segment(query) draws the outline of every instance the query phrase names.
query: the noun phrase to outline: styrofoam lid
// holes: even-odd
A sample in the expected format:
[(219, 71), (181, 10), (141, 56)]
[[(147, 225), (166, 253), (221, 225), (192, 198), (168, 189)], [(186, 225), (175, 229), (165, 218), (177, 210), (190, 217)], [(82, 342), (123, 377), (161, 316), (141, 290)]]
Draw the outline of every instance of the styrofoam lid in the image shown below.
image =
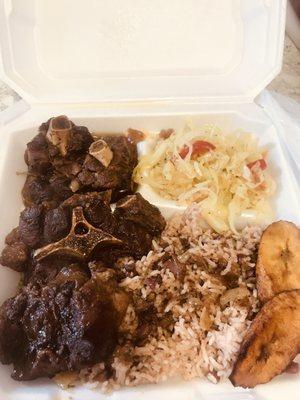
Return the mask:
[(0, 32), (3, 78), (30, 102), (93, 102), (174, 98), (194, 99), (204, 101), (250, 101), (278, 74), (281, 66), (285, 11), (285, 0), (91, 0), (2, 0), (0, 4)]

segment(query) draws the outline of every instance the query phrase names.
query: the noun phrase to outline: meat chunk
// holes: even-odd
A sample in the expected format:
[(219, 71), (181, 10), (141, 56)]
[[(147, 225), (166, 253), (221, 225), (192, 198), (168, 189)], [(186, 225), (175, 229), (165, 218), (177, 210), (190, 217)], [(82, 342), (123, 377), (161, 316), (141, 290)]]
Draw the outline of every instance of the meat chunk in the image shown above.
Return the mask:
[(70, 159), (79, 153), (86, 152), (93, 141), (93, 137), (85, 126), (77, 126), (65, 116), (59, 116), (54, 118), (50, 118), (46, 123), (42, 124), (39, 130), (48, 143), (48, 150), (50, 158), (57, 157), (66, 157)]
[(20, 237), (19, 228), (15, 228), (7, 235), (5, 239), (5, 243), (8, 245), (11, 245), (20, 241)]
[[(37, 262), (31, 258), (29, 259), (23, 274), (23, 282), (24, 286), (31, 285), (36, 288), (45, 286), (52, 280), (56, 277), (60, 270), (72, 264), (72, 260), (65, 258), (61, 257), (57, 263), (57, 259), (51, 258)], [(78, 263), (78, 267), (80, 266), (83, 272), (86, 272), (86, 268), (84, 268), (84, 265)]]
[(70, 230), (71, 226), (71, 221), (70, 212), (61, 207), (54, 209), (50, 210), (46, 213), (44, 221), (43, 236), (43, 243), (46, 244), (57, 241), (66, 236)]
[[(91, 225), (121, 240), (117, 246), (94, 246), (93, 252), (89, 256), (89, 260), (101, 260), (109, 267), (113, 267), (119, 258), (124, 256), (143, 257), (151, 248), (153, 238), (163, 230), (165, 222), (158, 209), (149, 203), (139, 194), (128, 196), (123, 200), (118, 202), (113, 214), (109, 204), (111, 191), (105, 192), (91, 192), (83, 194), (76, 194), (66, 200), (58, 207), (48, 209), (45, 204), (28, 207), (21, 213), (19, 225), (17, 232), (18, 239), (17, 243), (4, 249), (2, 258), (3, 264), (17, 270), (23, 270), (28, 267), (31, 274), (35, 267), (35, 263), (31, 263), (29, 268), (26, 262), (30, 251), (43, 247), (48, 244), (55, 243), (68, 236), (71, 230), (73, 210), (77, 207), (81, 207), (85, 218)], [(66, 258), (70, 259), (70, 255), (65, 254)]]
[(87, 187), (92, 189), (90, 190), (96, 190), (100, 191), (110, 189), (114, 189), (119, 184), (119, 179), (117, 175), (112, 167), (107, 168), (99, 161), (91, 155), (87, 155), (84, 162), (82, 172), (78, 176), (79, 181), (82, 187)]
[[(131, 222), (126, 220), (121, 220), (123, 221), (119, 221), (117, 228), (117, 234), (116, 236), (120, 238), (127, 245), (127, 249), (122, 255), (118, 253), (118, 257), (126, 254), (131, 255), (135, 258), (139, 258), (146, 254), (150, 251), (152, 243), (153, 238), (152, 234), (147, 232), (144, 228), (136, 224), (132, 224)], [(111, 257), (116, 253), (109, 251)]]
[(21, 212), (20, 216), (19, 225), (19, 232), (21, 241), (31, 248), (38, 248), (42, 241), (43, 223), (43, 206), (33, 206), (27, 208)]
[(27, 148), (24, 155), (25, 161), (29, 168), (29, 172), (33, 172), (39, 174), (48, 174), (51, 168), (51, 164), (49, 156), (48, 148), (48, 144), (45, 135), (41, 132), (36, 136), (34, 137), (32, 141), (27, 144)]
[(12, 377), (17, 380), (30, 380), (39, 377), (50, 377), (59, 372), (78, 370), (82, 368), (107, 359), (115, 348), (118, 336), (118, 329), (127, 307), (126, 296), (122, 291), (117, 292), (111, 282), (109, 286), (99, 273), (90, 279), (76, 264), (62, 269), (53, 280), (43, 287), (37, 287), (30, 284), (24, 287), (16, 297), (7, 300), (0, 309), (0, 361), (5, 364), (13, 363), (14, 367)]
[(22, 195), (24, 206), (29, 207), (35, 205), (41, 204), (44, 202), (49, 202), (53, 201), (53, 193), (47, 179), (43, 177), (31, 175), (28, 175), (22, 190)]
[[(40, 126), (39, 133), (32, 141), (28, 143), (25, 155), (25, 160), (28, 165), (29, 176), (23, 188), (24, 205), (29, 206), (47, 202), (52, 207), (57, 207), (60, 202), (71, 196), (74, 192), (95, 190), (100, 191), (112, 189), (112, 200), (115, 201), (123, 195), (133, 192), (135, 188), (132, 179), (132, 172), (137, 163), (137, 152), (136, 143), (132, 143), (127, 137), (119, 135), (102, 137), (94, 141), (87, 128), (76, 125), (65, 116), (59, 116), (48, 121)], [(101, 154), (93, 148), (101, 143)]]
[(6, 266), (17, 271), (22, 272), (26, 264), (28, 257), (28, 248), (24, 243), (20, 242), (16, 242), (16, 243), (9, 245), (5, 246), (5, 247), (2, 252), (0, 260), (1, 265)]
[(140, 257), (148, 252), (151, 247), (153, 237), (161, 233), (165, 226), (165, 221), (159, 210), (148, 202), (139, 194), (128, 196), (116, 203), (116, 208), (114, 213), (115, 217), (118, 221), (118, 233), (120, 238), (127, 242), (130, 254), (136, 257)]
[(63, 201), (73, 195), (73, 191), (71, 189), (70, 185), (70, 181), (71, 180), (66, 177), (57, 175), (54, 174), (49, 180), (49, 184), (52, 195), (52, 202), (58, 205)]
[(73, 193), (70, 187), (70, 180), (60, 176), (53, 175), (49, 178), (42, 176), (28, 175), (23, 188), (22, 191), (23, 202), (26, 207), (43, 204), (49, 208), (56, 207), (63, 201), (72, 195)]
[(118, 333), (118, 329), (123, 319), (129, 303), (128, 295), (120, 288), (117, 285), (113, 271), (101, 269), (103, 271), (92, 274), (91, 278), (75, 295), (75, 300), (78, 310), (81, 310), (82, 316), (79, 321), (85, 326), (86, 337), (94, 344), (94, 356), (97, 361), (107, 359), (111, 354), (117, 343)]
[(91, 192), (84, 194), (76, 194), (71, 197), (61, 204), (62, 209), (71, 211), (74, 207), (82, 207), (86, 218), (94, 227), (99, 228), (107, 232), (112, 233), (115, 231), (115, 225), (116, 223), (110, 207), (107, 203), (109, 199), (109, 193), (103, 192)]
[(87, 155), (83, 165), (82, 172), (77, 175), (82, 186), (94, 190), (102, 190), (113, 189), (113, 200), (117, 199), (120, 195), (120, 193), (132, 193), (133, 189), (132, 178), (133, 169), (137, 164), (137, 150), (136, 145), (131, 142), (124, 136), (107, 136), (99, 138), (108, 145), (113, 155), (109, 165), (105, 166), (93, 156)]
[(3, 250), (1, 255), (0, 260), (1, 265), (6, 266), (12, 269), (20, 272), (23, 271), (27, 263), (29, 254), (29, 248), (21, 241), (19, 232), (19, 228), (14, 228), (7, 236), (5, 240), (6, 245)]
[(40, 205), (26, 208), (20, 215), (19, 230), (20, 240), (28, 246), (34, 249), (43, 245), (57, 241), (65, 237), (69, 233), (71, 226), (71, 219), (72, 209), (79, 206), (83, 208), (85, 216), (89, 222), (97, 228), (100, 228), (108, 232), (113, 232), (115, 229), (115, 219), (111, 211), (110, 207), (107, 203), (110, 198), (110, 193), (102, 192), (103, 193), (93, 192), (91, 193), (74, 195), (61, 204), (59, 207), (48, 210), (44, 207)]
[(158, 208), (151, 204), (146, 200), (138, 193), (134, 195), (130, 195), (125, 197), (118, 201), (116, 205), (115, 216), (123, 220), (129, 221), (144, 228), (149, 234), (157, 235), (161, 233), (165, 226), (165, 221)]
[(84, 215), (88, 222), (96, 228), (100, 229), (122, 240), (123, 245), (105, 248), (96, 246), (91, 259), (101, 260), (111, 267), (115, 263), (117, 259), (125, 255), (132, 255), (135, 257), (140, 257), (146, 254), (150, 250), (153, 238), (161, 232), (165, 225), (165, 221), (157, 208), (153, 206), (145, 200), (139, 194), (126, 197), (124, 201), (119, 201), (113, 214), (110, 207), (107, 203), (109, 200), (109, 193), (103, 192), (90, 192), (85, 194), (76, 194), (65, 201), (56, 209), (48, 211), (45, 218), (44, 233), (45, 243), (53, 242), (66, 236), (70, 229), (72, 210), (77, 207), (82, 207)]
[(137, 346), (143, 346), (147, 340), (148, 337), (156, 332), (158, 323), (156, 310), (154, 305), (150, 302), (140, 298), (134, 298), (133, 300), (135, 311), (137, 315), (138, 319), (138, 326), (134, 334), (134, 339)]
[(158, 208), (152, 205), (139, 194), (138, 193), (134, 195), (129, 195), (117, 202), (114, 215), (118, 222), (118, 236), (127, 243), (129, 248), (129, 253), (135, 257), (140, 257), (148, 252), (151, 248), (153, 237), (159, 235), (165, 227), (165, 221)]
[(27, 179), (22, 192), (25, 205), (29, 206), (51, 201), (52, 207), (57, 207), (59, 203), (72, 195), (71, 184), (81, 170), (82, 166), (90, 145), (94, 141), (87, 128), (76, 125), (65, 116), (60, 116), (52, 119), (41, 125), (39, 129), (39, 133), (32, 141), (27, 144), (27, 149), (25, 153), (25, 160), (28, 166), (28, 170), (30, 174)]

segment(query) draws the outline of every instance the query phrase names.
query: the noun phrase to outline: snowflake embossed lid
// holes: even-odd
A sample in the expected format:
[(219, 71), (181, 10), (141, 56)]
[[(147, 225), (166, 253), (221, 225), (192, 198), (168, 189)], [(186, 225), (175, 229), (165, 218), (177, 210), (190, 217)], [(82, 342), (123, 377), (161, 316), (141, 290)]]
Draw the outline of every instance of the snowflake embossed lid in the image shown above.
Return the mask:
[(35, 0), (1, 0), (0, 5), (0, 18), (1, 66), (3, 79), (31, 103), (75, 103), (133, 101), (172, 99), (178, 101), (190, 100), (210, 102), (229, 101), (251, 101), (275, 76), (281, 68), (285, 13), (285, 0), (163, 0), (90, 0), (86, 1), (70, 0), (39, 1)]

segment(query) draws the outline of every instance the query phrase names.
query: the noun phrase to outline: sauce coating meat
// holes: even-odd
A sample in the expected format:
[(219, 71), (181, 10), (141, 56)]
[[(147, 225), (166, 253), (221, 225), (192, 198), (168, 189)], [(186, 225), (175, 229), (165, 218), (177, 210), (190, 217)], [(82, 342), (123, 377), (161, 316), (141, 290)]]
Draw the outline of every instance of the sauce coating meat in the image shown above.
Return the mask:
[[(127, 137), (120, 135), (104, 136), (94, 141), (93, 137), (86, 127), (76, 125), (65, 116), (60, 116), (49, 120), (40, 126), (38, 135), (34, 137), (32, 141), (28, 143), (25, 155), (25, 161), (28, 166), (29, 173), (22, 192), (24, 203), (27, 206), (44, 203), (53, 208), (76, 192), (112, 190), (112, 199), (116, 200), (126, 194), (132, 193), (134, 188), (131, 178), (133, 170), (137, 163), (137, 153), (136, 144), (132, 143)], [(94, 149), (95, 145), (100, 140), (110, 155), (109, 160), (97, 156)]]
[[(0, 310), (0, 362), (13, 365), (12, 377), (17, 380), (28, 380), (40, 377), (51, 377), (60, 372), (76, 371), (100, 361), (107, 362), (117, 344), (120, 326), (130, 300), (127, 295), (118, 285), (118, 258), (125, 256), (140, 257), (150, 250), (153, 238), (161, 233), (166, 224), (159, 210), (138, 194), (133, 194), (132, 173), (137, 161), (137, 145), (123, 136), (101, 137), (101, 146), (90, 146), (95, 142), (87, 128), (77, 126), (66, 117), (62, 116), (50, 120), (40, 126), (39, 133), (27, 146), (25, 160), (28, 166), (28, 175), (22, 192), (25, 208), (20, 214), (19, 225), (6, 237), (6, 245), (1, 254), (1, 264), (23, 273), (23, 285), (15, 296), (5, 301)], [(65, 249), (41, 259), (36, 256), (41, 250), (62, 243), (71, 233), (80, 237), (82, 258), (78, 259)], [(87, 227), (114, 239), (114, 244), (108, 240), (104, 248), (93, 242), (92, 252), (88, 252), (88, 240)], [(74, 225), (74, 214), (82, 216), (83, 225)], [(110, 203), (117, 200), (115, 211), (111, 210)], [(102, 153), (94, 153), (99, 147)]]
[(25, 272), (33, 250), (58, 241), (67, 236), (71, 228), (72, 210), (80, 206), (87, 221), (96, 228), (100, 229), (122, 241), (122, 246), (95, 249), (92, 256), (93, 260), (101, 260), (112, 268), (119, 257), (124, 256), (131, 256), (138, 258), (145, 254), (151, 249), (152, 239), (161, 233), (165, 226), (165, 221), (158, 209), (147, 201), (138, 193), (127, 196), (116, 203), (116, 211), (112, 212), (110, 206), (102, 199), (106, 194), (102, 192), (90, 192), (83, 194), (76, 194), (64, 201), (57, 207), (49, 210), (45, 205), (37, 205), (25, 208), (20, 215), (19, 226), (14, 230), (16, 238), (9, 240), (2, 253), (1, 264), (17, 270)]
[(14, 363), (12, 377), (17, 380), (27, 380), (45, 376), (51, 376), (62, 371), (75, 370), (107, 358), (116, 345), (118, 327), (126, 310), (127, 298), (125, 294), (118, 297), (120, 305), (114, 303), (114, 291), (107, 288), (106, 283), (99, 274), (89, 278), (79, 265), (71, 264), (70, 266), (62, 268), (59, 273), (44, 286), (38, 286), (29, 284), (22, 288), (17, 296), (6, 301), (1, 308), (0, 315), (0, 359), (2, 363)]

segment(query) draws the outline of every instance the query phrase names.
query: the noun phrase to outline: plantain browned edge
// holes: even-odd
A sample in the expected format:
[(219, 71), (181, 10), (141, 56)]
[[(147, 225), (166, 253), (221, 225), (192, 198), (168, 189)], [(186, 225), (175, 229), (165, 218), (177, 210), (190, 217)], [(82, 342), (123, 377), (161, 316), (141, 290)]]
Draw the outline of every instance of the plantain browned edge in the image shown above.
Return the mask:
[[(256, 266), (256, 285), (259, 299), (261, 303), (265, 303), (277, 294), (283, 291), (296, 289), (300, 287), (300, 256), (299, 252), (300, 248), (300, 230), (297, 225), (289, 221), (279, 220), (271, 224), (263, 231), (259, 245)], [(274, 255), (278, 256), (274, 261)], [(283, 259), (285, 256), (285, 262)]]
[[(268, 379), (263, 381), (259, 380), (259, 376), (257, 376), (257, 382), (252, 385), (247, 385), (240, 383), (236, 377), (238, 370), (242, 363), (244, 361), (253, 342), (256, 337), (267, 328), (268, 323), (271, 317), (267, 315), (265, 310), (269, 307), (271, 302), (275, 299), (279, 299), (282, 295), (287, 295), (290, 293), (294, 293), (300, 296), (300, 288), (298, 289), (294, 289), (283, 291), (277, 294), (264, 304), (261, 309), (256, 316), (248, 330), (241, 345), (237, 358), (232, 371), (229, 377), (229, 379), (234, 386), (240, 386), (246, 388), (252, 388), (259, 384), (266, 383), (268, 382), (276, 376), (282, 373), (294, 359), (300, 351), (300, 330), (299, 333), (299, 343), (295, 350), (287, 360), (282, 364), (281, 368), (270, 375)], [(256, 360), (254, 358), (252, 366), (254, 365)], [(260, 316), (263, 320), (259, 321)], [(282, 338), (283, 341), (287, 338)]]

